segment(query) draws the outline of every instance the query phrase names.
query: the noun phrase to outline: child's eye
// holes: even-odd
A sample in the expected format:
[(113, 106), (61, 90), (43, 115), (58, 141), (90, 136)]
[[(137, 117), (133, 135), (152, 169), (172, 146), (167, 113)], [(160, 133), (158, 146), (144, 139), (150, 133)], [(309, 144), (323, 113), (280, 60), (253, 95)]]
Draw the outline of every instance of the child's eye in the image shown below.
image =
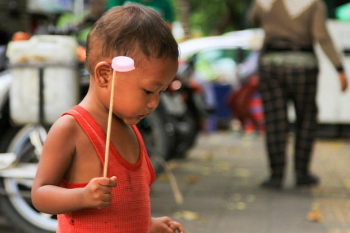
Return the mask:
[(145, 94), (148, 95), (152, 94), (153, 92), (152, 91), (144, 90)]

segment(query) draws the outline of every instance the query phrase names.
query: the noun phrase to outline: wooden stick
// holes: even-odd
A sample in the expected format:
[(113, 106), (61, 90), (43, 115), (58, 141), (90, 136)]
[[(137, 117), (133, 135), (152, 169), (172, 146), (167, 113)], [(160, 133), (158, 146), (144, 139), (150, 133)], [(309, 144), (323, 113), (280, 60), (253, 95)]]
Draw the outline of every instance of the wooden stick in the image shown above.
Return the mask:
[(107, 132), (106, 141), (105, 159), (104, 162), (104, 176), (106, 179), (107, 175), (108, 167), (109, 154), (110, 138), (112, 121), (112, 117), (114, 100), (114, 93), (115, 77), (115, 73), (116, 73), (113, 69), (112, 83), (110, 99), (109, 113), (108, 118)]

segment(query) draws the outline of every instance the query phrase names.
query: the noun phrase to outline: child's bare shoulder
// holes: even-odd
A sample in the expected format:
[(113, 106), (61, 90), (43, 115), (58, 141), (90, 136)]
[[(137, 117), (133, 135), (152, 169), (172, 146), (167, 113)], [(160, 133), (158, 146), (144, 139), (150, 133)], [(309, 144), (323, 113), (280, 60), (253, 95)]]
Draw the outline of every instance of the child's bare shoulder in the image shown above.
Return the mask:
[(77, 130), (79, 126), (78, 124), (72, 116), (66, 115), (59, 118), (51, 127), (47, 137), (44, 144), (43, 157), (50, 158), (53, 163), (58, 162), (54, 158), (58, 159), (62, 162), (63, 161), (71, 161), (71, 156), (75, 154)]
[(75, 137), (76, 132), (79, 127), (79, 125), (73, 116), (69, 115), (65, 115), (61, 117), (60, 117), (52, 126), (50, 130), (49, 135), (55, 135), (55, 137), (61, 135), (67, 138), (71, 138)]

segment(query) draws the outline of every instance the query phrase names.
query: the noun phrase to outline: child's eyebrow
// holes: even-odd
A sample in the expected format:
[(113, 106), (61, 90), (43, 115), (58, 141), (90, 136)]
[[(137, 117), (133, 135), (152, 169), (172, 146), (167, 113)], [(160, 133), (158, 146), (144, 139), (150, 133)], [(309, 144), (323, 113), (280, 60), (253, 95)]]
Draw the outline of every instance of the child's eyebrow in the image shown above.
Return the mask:
[(166, 84), (160, 81), (155, 80), (151, 80), (153, 81), (150, 81), (150, 85), (151, 84), (155, 86), (161, 86), (166, 85)]

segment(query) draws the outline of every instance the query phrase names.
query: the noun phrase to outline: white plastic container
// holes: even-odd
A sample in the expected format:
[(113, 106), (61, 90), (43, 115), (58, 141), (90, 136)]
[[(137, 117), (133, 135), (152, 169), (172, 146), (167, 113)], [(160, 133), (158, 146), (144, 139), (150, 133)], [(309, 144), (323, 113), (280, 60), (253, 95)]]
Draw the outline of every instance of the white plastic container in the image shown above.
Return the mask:
[[(9, 58), (11, 67), (11, 75), (13, 79), (10, 91), (10, 115), (14, 123), (19, 124), (37, 123), (42, 122), (48, 124), (52, 124), (64, 112), (68, 110), (73, 106), (78, 103), (79, 97), (79, 83), (77, 70), (76, 66), (77, 62), (77, 57), (76, 53), (77, 43), (73, 38), (66, 36), (55, 36), (43, 35), (41, 36), (33, 36), (29, 41), (14, 41), (9, 44), (7, 54)], [(43, 67), (43, 104), (42, 119), (40, 119), (39, 108), (40, 103), (39, 92), (39, 73), (40, 67)]]

